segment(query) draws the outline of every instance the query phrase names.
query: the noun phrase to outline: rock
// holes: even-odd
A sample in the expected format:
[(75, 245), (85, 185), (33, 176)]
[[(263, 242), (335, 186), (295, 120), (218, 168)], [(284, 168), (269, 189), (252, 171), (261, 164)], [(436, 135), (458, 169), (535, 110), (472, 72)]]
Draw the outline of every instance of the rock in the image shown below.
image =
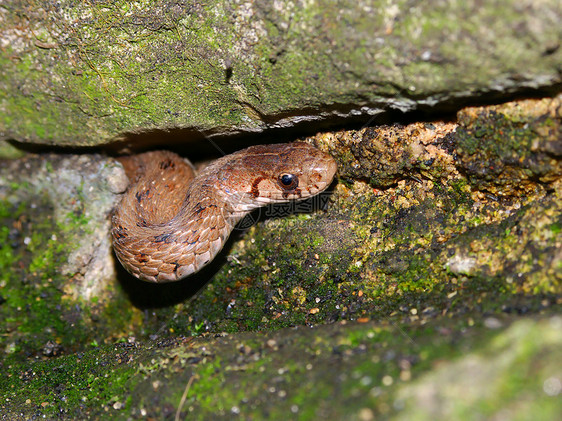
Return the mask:
[(258, 0), (242, 4), (214, 0), (203, 5), (160, 1), (107, 6), (82, 2), (40, 0), (31, 5), (17, 1), (0, 10), (1, 68), (0, 139), (55, 145), (103, 145), (123, 138), (126, 144), (187, 142), (211, 136), (294, 127), (310, 130), (339, 121), (363, 122), (385, 112), (456, 110), (462, 104), (481, 98), (488, 100), (538, 89), (549, 91), (561, 83), (559, 64), (562, 60), (560, 20), (562, 16), (558, 0), (536, 2), (504, 1), (499, 3), (427, 1), (415, 4), (366, 0), (344, 4), (329, 2), (276, 2)]

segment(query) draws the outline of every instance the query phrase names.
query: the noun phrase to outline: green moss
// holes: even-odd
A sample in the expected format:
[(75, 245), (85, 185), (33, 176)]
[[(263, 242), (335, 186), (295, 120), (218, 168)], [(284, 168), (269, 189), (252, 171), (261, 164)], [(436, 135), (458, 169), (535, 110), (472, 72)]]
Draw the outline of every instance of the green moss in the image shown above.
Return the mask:
[[(412, 109), (417, 101), (435, 103), (451, 101), (451, 97), (506, 87), (514, 89), (513, 82), (523, 64), (528, 78), (515, 84), (526, 86), (533, 82), (555, 79), (561, 52), (543, 54), (542, 47), (557, 36), (556, 25), (542, 25), (539, 32), (519, 31), (515, 37), (512, 29), (522, 22), (521, 14), (511, 3), (481, 7), (423, 5), (406, 13), (407, 3), (401, 0), (386, 4), (341, 3), (271, 4), (262, 1), (240, 9), (217, 1), (180, 8), (161, 1), (87, 3), (64, 0), (55, 9), (50, 2), (36, 1), (30, 9), (23, 2), (3, 9), (5, 33), (16, 33), (24, 15), (32, 35), (4, 48), (0, 61), (5, 89), (2, 98), (2, 132), (15, 139), (63, 145), (91, 145), (109, 142), (125, 133), (176, 128), (219, 131), (256, 130), (285, 117), (296, 117), (295, 110), (303, 110), (307, 116), (320, 116), (322, 105), (339, 109), (342, 103), (383, 109), (386, 104), (399, 109)], [(523, 17), (523, 22), (543, 21), (553, 1)], [(476, 55), (473, 45), (485, 45)]]
[[(49, 343), (56, 344), (57, 352), (74, 348), (88, 342), (88, 337), (99, 337), (103, 335), (101, 331), (96, 333), (84, 325), (92, 308), (89, 304), (74, 301), (65, 295), (65, 286), (69, 281), (68, 274), (63, 271), (75, 243), (71, 239), (90, 232), (88, 216), (78, 209), (69, 213), (59, 221), (55, 219), (52, 206), (46, 197), (34, 196), (31, 202), (20, 200), (16, 209), (9, 201), (1, 201), (0, 206), (0, 220), (2, 224), (0, 231), (0, 271), (2, 275), (2, 283), (0, 287), (0, 295), (4, 297), (4, 301), (0, 307), (0, 317), (4, 322), (6, 330), (0, 341), (12, 359), (18, 359), (25, 353), (38, 354)], [(29, 187), (25, 184), (12, 183), (13, 195), (20, 191), (23, 196)], [(79, 208), (84, 198), (78, 194)]]
[[(64, 305), (63, 293), (58, 286), (61, 276), (60, 268), (65, 264), (70, 250), (65, 241), (68, 233), (74, 232), (81, 227), (81, 221), (78, 225), (70, 219), (65, 223), (54, 223), (52, 215), (48, 215), (48, 202), (40, 201), (32, 204), (21, 202), (16, 210), (7, 202), (0, 203), (0, 218), (3, 226), (0, 232), (2, 244), (0, 270), (3, 275), (1, 294), (7, 298), (0, 308), (0, 318), (6, 322), (6, 334), (2, 336), (1, 343), (9, 348), (9, 353), (15, 356), (22, 352), (38, 352), (50, 340), (64, 347), (71, 347), (85, 339), (82, 327), (79, 322), (70, 324), (64, 315), (70, 316), (75, 310)], [(41, 219), (33, 220), (32, 211), (43, 212)], [(34, 221), (30, 226), (28, 217)]]
[[(423, 325), (392, 323), (333, 324), (314, 329), (291, 329), (275, 334), (259, 333), (185, 340), (107, 345), (85, 351), (79, 355), (59, 357), (48, 361), (34, 361), (31, 366), (18, 364), (4, 365), (0, 385), (0, 391), (4, 398), (0, 405), (4, 414), (39, 414), (49, 417), (65, 415), (96, 418), (102, 415), (114, 418), (143, 417), (163, 418), (172, 416), (180, 406), (182, 396), (187, 389), (186, 399), (181, 408), (182, 415), (197, 418), (228, 416), (239, 413), (246, 418), (283, 417), (290, 411), (301, 419), (317, 419), (322, 415), (337, 419), (349, 418), (368, 407), (376, 417), (402, 413), (397, 411), (399, 407), (409, 413), (413, 407), (421, 414), (419, 406), (410, 406), (419, 384), (425, 384), (427, 375), (438, 394), (446, 393), (452, 387), (465, 387), (468, 393), (458, 394), (448, 400), (459, 417), (467, 404), (480, 413), (493, 414), (522, 400), (542, 400), (543, 372), (552, 372), (556, 347), (560, 346), (561, 338), (554, 319), (535, 322), (519, 322), (511, 328), (488, 329), (463, 318), (429, 320)], [(463, 374), (463, 356), (471, 362), (471, 372), (493, 374), (494, 383), (477, 375), (470, 383)], [(493, 386), (493, 393), (473, 401), (470, 393)], [(441, 367), (447, 359), (454, 365), (445, 372), (459, 370), (459, 376), (443, 376)], [(545, 401), (540, 413), (552, 414), (559, 405)], [(398, 407), (389, 406), (387, 402), (398, 402)]]
[(556, 179), (560, 171), (560, 164), (551, 158), (550, 152), (559, 140), (557, 123), (551, 118), (556, 106), (556, 100), (545, 99), (540, 101), (522, 101), (518, 103), (511, 103), (480, 109), (466, 109), (459, 113), (460, 126), (454, 135), (458, 139), (459, 165), (468, 176), (471, 183), (476, 189), (485, 190), (497, 196), (525, 195), (531, 197), (540, 195), (544, 188), (541, 183), (549, 183)]
[[(558, 364), (554, 362), (556, 352), (550, 353), (554, 348), (556, 341), (552, 335), (553, 331), (539, 333), (534, 328), (534, 323), (529, 320), (517, 323), (509, 329), (491, 337), (489, 341), (485, 342), (480, 351), (448, 364), (429, 375), (422, 377), (411, 386), (404, 388), (406, 392), (401, 396), (406, 396), (404, 411), (398, 419), (402, 420), (409, 419), (421, 420), (438, 419), (470, 419), (475, 416), (492, 417), (500, 413), (513, 418), (521, 417), (521, 419), (537, 416), (537, 412), (545, 415), (547, 420), (560, 404), (543, 392), (545, 378), (549, 376), (548, 371)], [(461, 381), (462, 385), (455, 381), (449, 380), (461, 378), (466, 375), (470, 376), (471, 381)], [(432, 398), (428, 399), (423, 390), (428, 387), (432, 387)], [(455, 399), (460, 389), (463, 391), (461, 400)], [(440, 403), (445, 399), (450, 403), (445, 407)], [(542, 333), (547, 336), (539, 337)]]
[[(59, 357), (55, 360), (38, 362), (32, 371), (28, 373), (24, 365), (14, 364), (4, 368), (5, 375), (0, 382), (0, 387), (5, 397), (4, 405), (13, 408), (19, 407), (22, 412), (35, 413), (39, 412), (48, 417), (60, 416), (71, 413), (73, 418), (82, 412), (81, 408), (87, 407), (83, 415), (102, 405), (112, 406), (116, 402), (123, 402), (125, 407), (130, 407), (131, 401), (122, 397), (122, 392), (125, 387), (134, 385), (133, 376), (138, 369), (122, 361), (113, 366), (118, 355), (119, 346), (113, 346), (108, 349), (98, 349), (77, 355)], [(20, 375), (27, 372), (24, 377)]]

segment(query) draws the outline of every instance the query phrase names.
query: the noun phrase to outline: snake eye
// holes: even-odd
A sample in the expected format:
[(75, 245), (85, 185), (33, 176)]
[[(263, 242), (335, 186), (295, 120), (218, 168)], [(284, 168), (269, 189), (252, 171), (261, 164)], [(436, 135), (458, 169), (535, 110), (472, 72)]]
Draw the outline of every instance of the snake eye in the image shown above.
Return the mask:
[(298, 185), (298, 178), (296, 175), (292, 174), (281, 174), (278, 179), (278, 184), (285, 190), (294, 190)]

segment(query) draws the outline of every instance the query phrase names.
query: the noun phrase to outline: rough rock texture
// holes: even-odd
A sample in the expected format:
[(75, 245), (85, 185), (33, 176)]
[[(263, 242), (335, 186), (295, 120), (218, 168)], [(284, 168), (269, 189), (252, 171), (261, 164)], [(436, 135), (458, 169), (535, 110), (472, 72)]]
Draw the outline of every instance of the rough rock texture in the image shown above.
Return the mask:
[[(99, 288), (110, 279), (115, 279), (116, 273), (111, 263), (110, 239), (107, 234), (110, 226), (108, 216), (129, 183), (123, 169), (119, 164), (98, 155), (46, 155), (32, 156), (12, 161), (4, 161), (0, 173), (0, 197), (5, 204), (12, 207), (14, 212), (9, 216), (15, 219), (16, 214), (22, 214), (17, 225), (23, 232), (23, 226), (29, 218), (27, 211), (31, 210), (37, 217), (49, 220), (48, 227), (51, 237), (47, 244), (41, 244), (38, 225), (30, 228), (29, 236), (24, 235), (14, 227), (10, 232), (12, 241), (11, 245), (15, 248), (26, 248), (36, 255), (42, 246), (58, 249), (65, 256), (66, 262), (56, 269), (62, 274), (71, 277), (72, 289), (74, 298), (79, 297), (87, 301), (100, 293)], [(43, 267), (37, 267), (38, 273)], [(45, 260), (45, 264), (53, 263)]]
[[(0, 186), (0, 419), (233, 419), (465, 419), (555, 419), (562, 411), (562, 94), (562, 8), (559, 0), (449, 1), (208, 1), (8, 1), (0, 3), (0, 157)], [(276, 133), (291, 141), (289, 127), (311, 135), (314, 128), (343, 121), (363, 124), (362, 129), (325, 132), (303, 139), (333, 154), (340, 167), (331, 193), (291, 206), (267, 207), (243, 221), (218, 259), (200, 273), (181, 282), (157, 286), (134, 279), (115, 262), (109, 242), (109, 214), (127, 184), (121, 167), (100, 149), (64, 149), (68, 146), (111, 145), (119, 150), (188, 145), (195, 155), (214, 142), (210, 136), (244, 132), (264, 133), (244, 141), (265, 143)]]
[(512, 414), (549, 420), (561, 411), (562, 373), (560, 346), (560, 314), (562, 307), (562, 95), (462, 110), (454, 123), (439, 121), (321, 133), (306, 140), (333, 154), (339, 165), (339, 176), (332, 193), (294, 206), (264, 208), (244, 224), (221, 255), (208, 269), (185, 281), (164, 285), (145, 284), (122, 271), (109, 253), (107, 215), (124, 186), (121, 170), (113, 159), (92, 155), (40, 155), (2, 162), (0, 174), (0, 325), (5, 326), (0, 341), (6, 357), (0, 361), (1, 414), (5, 419), (39, 417), (86, 418), (107, 416), (122, 418), (210, 417), (275, 418), (291, 413), (300, 419), (475, 419)]
[[(126, 297), (114, 284), (116, 272), (111, 249), (108, 215), (126, 187), (127, 181), (123, 168), (115, 162), (99, 155), (48, 155), (30, 155), (14, 161), (0, 160), (0, 317), (4, 331), (1, 346), (7, 355), (15, 354), (57, 355), (91, 338), (94, 333), (114, 338), (117, 331), (126, 332), (130, 317), (135, 317), (129, 310), (121, 312)], [(99, 326), (98, 319), (104, 319), (109, 323)]]
[(460, 319), (437, 319), (421, 325), (401, 326), (387, 322), (341, 323), (310, 328), (304, 326), (273, 332), (258, 332), (202, 338), (136, 342), (133, 338), (126, 342), (103, 346), (81, 353), (35, 362), (30, 370), (16, 365), (4, 370), (0, 381), (3, 399), (0, 405), (5, 420), (47, 417), (53, 419), (191, 419), (327, 419), (372, 420), (385, 419), (420, 420), (529, 419), (554, 420), (559, 416), (561, 387), (560, 350), (562, 343), (562, 318), (558, 316), (522, 319), (512, 324), (507, 320), (490, 317), (475, 323)]
[(59, 145), (101, 145), (130, 133), (154, 134), (159, 142), (190, 140), (201, 131), (211, 135), (289, 126), (321, 119), (332, 123), (339, 117), (366, 119), (385, 110), (444, 109), (457, 108), (462, 101), (472, 101), (483, 93), (489, 98), (536, 88), (552, 89), (561, 83), (562, 47), (562, 9), (559, 0), (527, 1), (475, 1), (451, 2), (439, 0), (412, 3), (404, 0), (320, 1), (272, 2), (268, 0), (191, 2), (159, 0), (96, 2), (9, 0), (0, 6), (0, 139)]

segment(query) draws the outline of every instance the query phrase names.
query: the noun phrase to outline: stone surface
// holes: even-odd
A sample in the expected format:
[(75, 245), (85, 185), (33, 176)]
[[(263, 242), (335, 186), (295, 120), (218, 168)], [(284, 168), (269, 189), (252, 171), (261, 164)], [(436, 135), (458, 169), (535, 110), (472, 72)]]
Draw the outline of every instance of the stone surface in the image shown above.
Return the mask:
[[(562, 300), (562, 182), (561, 9), (559, 1), (449, 2), (364, 1), (354, 2), (148, 2), (11, 1), (0, 4), (0, 155), (12, 159), (0, 161), (0, 382), (0, 419), (170, 418), (315, 419), (554, 419), (562, 410), (561, 320)], [(361, 121), (362, 129), (319, 133), (304, 139), (335, 156), (340, 171), (331, 193), (295, 205), (264, 208), (242, 222), (217, 260), (199, 274), (177, 283), (156, 286), (133, 279), (116, 263), (109, 243), (109, 216), (128, 182), (115, 160), (90, 149), (30, 154), (40, 144), (63, 146), (112, 145), (121, 150), (189, 143), (195, 156), (202, 153), (210, 137), (291, 128), (305, 132), (340, 121)], [(376, 125), (377, 117), (415, 110), (428, 113), (411, 124)], [(539, 98), (506, 102), (514, 95), (528, 94), (530, 88)], [(459, 111), (446, 122), (433, 117), (444, 111)], [(462, 107), (490, 101), (502, 102), (495, 105)]]
[(560, 75), (562, 27), (562, 11), (559, 0), (483, 2), (474, 0), (455, 3), (438, 0), (413, 3), (402, 0), (322, 1), (272, 2), (267, 0), (191, 2), (160, 0), (97, 2), (11, 0), (0, 5), (0, 139), (56, 145), (102, 145), (124, 137), (130, 143), (183, 143), (209, 135), (221, 135), (295, 126), (309, 130), (313, 122), (364, 121), (384, 111), (455, 110), (463, 103), (480, 98), (488, 100), (533, 89), (558, 89), (562, 81)]
[[(120, 197), (118, 194), (125, 191), (128, 181), (122, 168), (119, 164), (98, 155), (47, 155), (45, 156), (29, 156), (18, 160), (4, 161), (0, 173), (0, 200), (16, 208), (24, 206), (36, 210), (37, 217), (50, 219), (52, 231), (50, 241), (62, 245), (61, 251), (65, 254), (66, 262), (58, 267), (62, 275), (72, 277), (73, 296), (88, 301), (93, 297), (99, 295), (108, 281), (114, 279), (116, 275), (111, 264), (111, 246), (108, 234), (110, 225), (108, 216)], [(33, 234), (38, 234), (36, 227), (31, 227), (32, 237), (22, 237), (17, 231), (13, 231), (14, 245), (31, 249), (39, 244), (34, 244)]]
[[(3, 350), (0, 412), (8, 416), (81, 418), (102, 416), (167, 418), (178, 412), (188, 417), (260, 418), (290, 413), (303, 419), (331, 418), (376, 419), (380, 417), (415, 419), (471, 419), (467, 407), (486, 418), (519, 411), (547, 419), (561, 411), (560, 318), (562, 303), (561, 96), (462, 109), (455, 122), (424, 122), (321, 133), (305, 140), (335, 155), (340, 173), (331, 193), (294, 206), (264, 208), (236, 232), (222, 254), (208, 269), (184, 281), (165, 285), (146, 284), (129, 276), (113, 261), (108, 242), (109, 212), (125, 186), (122, 171), (113, 159), (96, 155), (32, 155), (2, 163), (0, 174), (0, 325), (4, 326), (0, 341)], [(450, 394), (462, 388), (466, 394)]]
[(515, 321), (505, 317), (475, 322), (468, 319), (435, 319), (423, 324), (399, 325), (388, 321), (355, 323), (339, 323), (310, 328), (304, 326), (272, 332), (258, 332), (208, 337), (137, 341), (133, 338), (118, 344), (101, 346), (76, 354), (37, 361), (30, 368), (19, 365), (4, 368), (0, 384), (3, 398), (0, 407), (7, 420), (40, 417), (63, 419), (174, 419), (230, 419), (237, 417), (244, 419), (340, 419), (469, 420), (487, 418), (555, 419), (562, 409), (560, 351), (562, 344), (561, 316), (557, 315)]

